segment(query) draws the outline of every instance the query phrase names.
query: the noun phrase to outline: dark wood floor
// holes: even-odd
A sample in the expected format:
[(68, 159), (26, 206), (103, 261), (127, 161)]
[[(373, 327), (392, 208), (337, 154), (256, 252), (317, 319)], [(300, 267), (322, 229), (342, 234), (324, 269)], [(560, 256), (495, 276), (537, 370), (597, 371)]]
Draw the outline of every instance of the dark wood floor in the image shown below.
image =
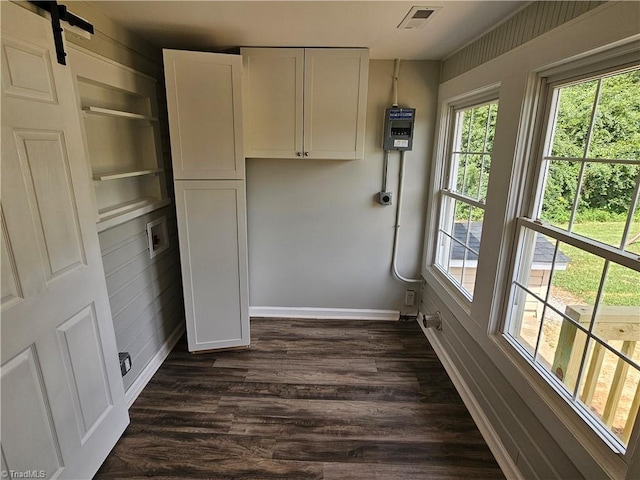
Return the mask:
[(147, 478), (312, 479), (415, 479), (504, 478), (500, 470), (439, 361), (415, 322), (374, 322), (253, 319), (251, 349), (194, 355), (187, 352), (183, 338), (130, 409), (131, 423), (95, 477), (99, 479)]

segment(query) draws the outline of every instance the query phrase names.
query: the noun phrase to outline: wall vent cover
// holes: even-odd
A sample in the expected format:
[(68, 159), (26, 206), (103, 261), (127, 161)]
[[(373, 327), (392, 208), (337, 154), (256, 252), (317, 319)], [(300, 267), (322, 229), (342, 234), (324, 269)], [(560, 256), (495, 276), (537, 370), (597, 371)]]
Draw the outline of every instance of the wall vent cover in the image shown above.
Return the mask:
[(437, 12), (442, 7), (429, 7), (413, 6), (402, 21), (397, 27), (399, 29), (422, 29), (426, 24)]

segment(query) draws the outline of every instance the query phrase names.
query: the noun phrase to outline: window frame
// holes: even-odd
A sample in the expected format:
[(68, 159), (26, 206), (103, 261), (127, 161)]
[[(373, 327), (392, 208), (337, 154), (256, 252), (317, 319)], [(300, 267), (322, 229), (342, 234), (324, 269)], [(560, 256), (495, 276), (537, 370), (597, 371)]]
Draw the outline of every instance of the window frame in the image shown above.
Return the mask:
[[(481, 208), (486, 214), (487, 202), (472, 199), (450, 189), (452, 175), (453, 155), (454, 144), (456, 139), (457, 119), (458, 112), (493, 103), (499, 104), (500, 84), (494, 84), (456, 97), (444, 102), (441, 107), (439, 136), (437, 143), (438, 152), (434, 172), (437, 176), (433, 185), (437, 185), (436, 198), (433, 210), (433, 221), (429, 222), (433, 227), (433, 233), (430, 237), (426, 267), (431, 270), (441, 284), (458, 302), (465, 312), (469, 313), (473, 302), (473, 294), (464, 289), (462, 282), (458, 283), (456, 279), (446, 271), (446, 267), (437, 263), (439, 257), (442, 253), (439, 248), (439, 235), (443, 230), (445, 197), (449, 197), (455, 206), (456, 201), (464, 203), (473, 208)], [(479, 266), (482, 247), (481, 243), (477, 253)], [(490, 158), (493, 162), (493, 147)], [(497, 125), (498, 106), (495, 124)], [(495, 126), (494, 128), (494, 143), (495, 141)], [(487, 181), (487, 189), (490, 187)]]
[[(537, 374), (531, 381), (542, 386), (545, 392), (563, 399), (579, 421), (577, 428), (571, 428), (578, 436), (591, 433), (605, 445), (607, 449), (628, 464), (634, 452), (640, 445), (640, 420), (637, 419), (626, 447), (594, 417), (586, 411), (588, 407), (580, 405), (552, 374), (533, 361), (530, 353), (510, 335), (510, 314), (522, 251), (525, 228), (598, 256), (608, 263), (613, 262), (636, 271), (640, 255), (629, 252), (551, 225), (535, 217), (543, 200), (546, 170), (544, 166), (547, 143), (552, 136), (548, 134), (554, 127), (554, 120), (556, 100), (554, 93), (555, 87), (564, 87), (601, 77), (613, 72), (619, 72), (640, 67), (637, 53), (630, 53), (628, 44), (619, 51), (606, 52), (531, 73), (530, 78), (535, 84), (530, 121), (521, 122), (521, 127), (528, 135), (528, 150), (520, 167), (521, 175), (518, 183), (512, 190), (520, 195), (509, 195), (513, 206), (511, 219), (514, 223), (512, 248), (507, 260), (501, 269), (506, 272), (501, 305), (491, 314), (499, 316), (492, 333), (512, 348), (505, 351), (517, 364), (523, 362)], [(594, 340), (603, 345), (606, 350), (613, 351), (604, 341), (599, 341), (595, 335)], [(635, 195), (639, 191), (640, 180), (636, 180)], [(630, 211), (636, 206), (632, 197)], [(589, 332), (595, 323), (592, 317)], [(627, 218), (625, 233), (629, 226)]]

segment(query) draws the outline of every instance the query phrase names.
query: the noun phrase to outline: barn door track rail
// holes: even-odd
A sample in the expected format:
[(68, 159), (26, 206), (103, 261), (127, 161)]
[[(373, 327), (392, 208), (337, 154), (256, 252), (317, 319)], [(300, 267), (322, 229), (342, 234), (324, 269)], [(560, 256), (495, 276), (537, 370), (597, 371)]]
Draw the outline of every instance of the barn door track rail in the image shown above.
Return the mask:
[(53, 34), (58, 64), (66, 65), (66, 53), (64, 50), (64, 45), (62, 35), (63, 29), (60, 24), (61, 21), (64, 21), (91, 34), (95, 32), (92, 24), (68, 11), (67, 6), (59, 4), (55, 1), (30, 1), (28, 2), (50, 13)]

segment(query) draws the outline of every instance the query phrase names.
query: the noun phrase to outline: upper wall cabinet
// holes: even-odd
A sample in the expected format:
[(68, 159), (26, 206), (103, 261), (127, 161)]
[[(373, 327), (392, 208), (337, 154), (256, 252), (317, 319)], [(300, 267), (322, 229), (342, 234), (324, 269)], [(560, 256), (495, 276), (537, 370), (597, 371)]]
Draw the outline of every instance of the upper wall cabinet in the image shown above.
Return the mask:
[(193, 179), (244, 179), (244, 165), (242, 127), (242, 62), (239, 56), (223, 55), (215, 56), (209, 53), (172, 50), (163, 50), (173, 165), (174, 180)]
[(368, 49), (276, 48), (242, 48), (241, 52), (244, 66), (245, 146), (246, 157), (259, 158), (291, 158), (306, 157), (316, 159), (359, 159), (363, 158), (368, 75)]
[(97, 229), (102, 231), (169, 204), (160, 143), (155, 79), (97, 56), (71, 48), (69, 52), (70, 63), (81, 105), (86, 146), (92, 174), (97, 208)]

